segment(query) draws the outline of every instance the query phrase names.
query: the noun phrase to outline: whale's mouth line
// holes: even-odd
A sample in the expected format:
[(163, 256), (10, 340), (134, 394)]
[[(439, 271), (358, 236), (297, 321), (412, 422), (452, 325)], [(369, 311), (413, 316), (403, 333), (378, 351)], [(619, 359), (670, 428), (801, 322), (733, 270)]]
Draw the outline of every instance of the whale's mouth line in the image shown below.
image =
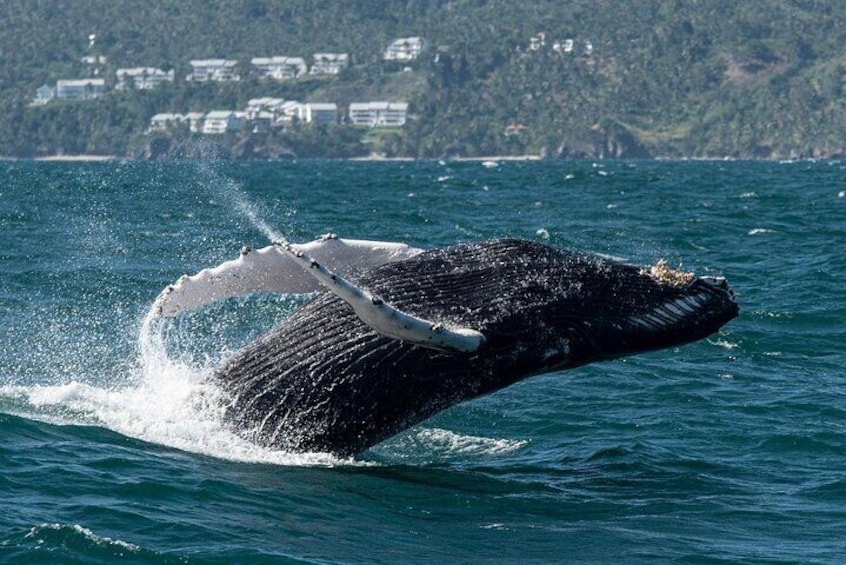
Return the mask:
[(698, 314), (705, 302), (701, 297), (695, 295), (676, 299), (659, 304), (647, 311), (629, 316), (628, 320), (633, 326), (652, 331), (656, 331), (666, 329), (686, 320), (692, 319)]
[(645, 312), (634, 314), (628, 317), (627, 321), (637, 328), (652, 331), (660, 331), (683, 325), (687, 323), (692, 324), (715, 317), (720, 318), (737, 310), (735, 294), (724, 277), (712, 276), (702, 276), (695, 279), (689, 284), (688, 289), (689, 294), (669, 299), (657, 304)]

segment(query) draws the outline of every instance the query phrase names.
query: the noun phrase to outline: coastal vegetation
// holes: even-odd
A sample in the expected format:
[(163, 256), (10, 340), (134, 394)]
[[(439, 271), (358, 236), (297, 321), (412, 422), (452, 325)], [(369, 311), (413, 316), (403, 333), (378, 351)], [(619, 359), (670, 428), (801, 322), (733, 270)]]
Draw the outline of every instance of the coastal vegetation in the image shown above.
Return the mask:
[[(821, 0), (703, 1), (576, 0), (515, 3), (505, 0), (409, 0), (365, 1), (240, 0), (212, 6), (199, 0), (153, 2), (81, 0), (70, 3), (6, 0), (0, 6), (0, 156), (29, 157), (82, 153), (147, 158), (189, 157), (212, 145), (227, 156), (238, 158), (347, 157), (376, 154), (392, 157), (441, 158), (531, 154), (552, 157), (632, 158), (799, 158), (846, 156), (846, 4)], [(278, 130), (204, 137), (186, 130), (145, 134), (154, 113), (241, 109), (249, 99), (262, 96), (337, 104), (341, 114), (352, 101), (388, 100), (409, 102), (409, 120), (403, 128), (378, 132), (350, 126), (296, 123)], [(352, 65), (338, 75), (282, 81), (249, 79), (228, 83), (193, 83), (186, 81), (192, 58), (229, 58), (248, 64), (252, 57), (278, 55), (307, 57), (320, 52), (349, 52)], [(107, 57), (102, 77), (113, 84), (117, 67), (150, 66), (175, 71), (176, 80), (151, 91), (122, 90), (91, 101), (53, 101), (40, 107), (29, 106), (38, 87), (61, 79), (86, 77), (81, 58), (94, 53)], [(428, 45), (421, 56), (407, 65), (381, 60), (384, 49), (395, 37), (424, 36)]]

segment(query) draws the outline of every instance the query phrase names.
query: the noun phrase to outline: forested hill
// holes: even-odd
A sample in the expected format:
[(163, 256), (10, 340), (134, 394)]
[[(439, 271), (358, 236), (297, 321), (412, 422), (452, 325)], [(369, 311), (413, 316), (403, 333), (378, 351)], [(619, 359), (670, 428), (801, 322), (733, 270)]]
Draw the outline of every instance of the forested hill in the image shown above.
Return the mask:
[[(342, 112), (352, 101), (383, 100), (409, 102), (409, 121), (404, 127), (389, 131), (365, 131), (348, 125), (324, 126), (301, 124), (259, 135), (245, 133), (216, 139), (237, 156), (344, 156), (370, 154), (434, 158), (504, 154), (540, 154), (550, 157), (631, 157), (774, 158), (846, 156), (846, 2), (827, 0), (657, 0), (529, 0), (384, 0), (242, 0), (214, 3), (199, 0), (78, 0), (63, 3), (34, 0), (2, 0), (0, 8), (0, 155), (26, 157), (69, 152), (149, 157), (151, 144), (171, 149), (196, 143), (196, 134), (174, 133), (157, 140), (144, 133), (154, 113), (240, 109), (251, 97), (274, 96), (306, 102), (336, 102)], [(308, 58), (319, 52), (349, 52), (352, 66), (337, 76), (277, 82), (252, 79), (223, 84), (185, 82), (191, 59), (226, 58), (248, 65), (251, 58), (284, 55)], [(119, 67), (155, 67), (175, 70), (176, 81), (152, 91), (116, 91), (91, 102), (53, 101), (39, 108), (29, 106), (39, 86), (84, 76), (83, 56), (105, 55), (107, 81)], [(420, 57), (407, 66), (381, 60), (383, 52), (394, 37), (423, 36), (428, 44)], [(573, 50), (562, 48), (573, 39)]]

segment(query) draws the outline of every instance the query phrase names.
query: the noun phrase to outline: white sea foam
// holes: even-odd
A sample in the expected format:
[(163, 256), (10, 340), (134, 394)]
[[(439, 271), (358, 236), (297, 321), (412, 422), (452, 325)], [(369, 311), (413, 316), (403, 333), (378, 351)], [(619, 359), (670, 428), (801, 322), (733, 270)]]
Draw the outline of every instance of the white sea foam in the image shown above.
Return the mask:
[(417, 439), (431, 448), (438, 451), (443, 451), (454, 454), (485, 456), (494, 456), (509, 453), (521, 449), (528, 443), (524, 440), (513, 440), (498, 438), (492, 438), (461, 434), (448, 430), (437, 428), (419, 430)]
[(47, 543), (46, 538), (50, 537), (49, 533), (58, 532), (71, 531), (83, 537), (92, 543), (99, 546), (114, 546), (131, 553), (136, 553), (141, 551), (140, 547), (134, 544), (117, 539), (97, 535), (91, 530), (78, 524), (68, 525), (57, 523), (47, 523), (31, 528), (28, 533), (23, 537), (26, 539), (33, 539), (39, 546)]
[(399, 457), (404, 461), (423, 461), (435, 454), (439, 460), (453, 456), (476, 458), (498, 457), (518, 450), (526, 446), (528, 442), (524, 440), (519, 440), (483, 437), (463, 434), (440, 428), (418, 428), (406, 434), (394, 438), (374, 449), (376, 453), (384, 455), (391, 459)]
[(292, 453), (262, 447), (244, 440), (225, 425), (218, 390), (209, 380), (210, 367), (169, 358), (165, 344), (164, 332), (168, 321), (156, 319), (150, 313), (142, 325), (138, 345), (140, 364), (137, 375), (117, 386), (100, 386), (74, 380), (58, 385), (12, 386), (0, 387), (0, 398), (17, 406), (13, 411), (23, 416), (59, 425), (88, 425), (101, 426), (129, 437), (185, 451), (233, 461), (298, 466), (328, 466), (353, 463), (328, 454), (312, 453), (308, 454)]
[(724, 339), (717, 339), (713, 340), (709, 339), (707, 341), (713, 345), (729, 350), (737, 348), (738, 344), (728, 341)]

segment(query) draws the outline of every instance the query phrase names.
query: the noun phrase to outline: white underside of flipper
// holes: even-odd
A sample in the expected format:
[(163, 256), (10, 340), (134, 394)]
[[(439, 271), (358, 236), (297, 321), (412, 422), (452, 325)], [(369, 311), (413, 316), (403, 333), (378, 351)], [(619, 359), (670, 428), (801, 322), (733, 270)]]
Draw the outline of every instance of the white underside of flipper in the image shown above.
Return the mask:
[(298, 263), (308, 275), (349, 304), (363, 322), (376, 332), (387, 337), (430, 348), (453, 351), (468, 352), (476, 351), (485, 341), (483, 334), (471, 328), (451, 326), (413, 316), (394, 307), (321, 264), (314, 256), (290, 244), (279, 244), (278, 248), (292, 260)]
[[(159, 296), (154, 304), (155, 312), (162, 317), (172, 317), (218, 300), (260, 292), (287, 294), (299, 294), (323, 290), (323, 285), (277, 244), (259, 249), (244, 248), (239, 258), (200, 272), (192, 276), (183, 276), (174, 284), (167, 287)], [(288, 244), (292, 251), (306, 254), (315, 260), (331, 264), (338, 274), (346, 275), (358, 269), (372, 268), (386, 263), (412, 257), (423, 251), (402, 243), (342, 239), (332, 236), (325, 236), (317, 240), (304, 244)]]

